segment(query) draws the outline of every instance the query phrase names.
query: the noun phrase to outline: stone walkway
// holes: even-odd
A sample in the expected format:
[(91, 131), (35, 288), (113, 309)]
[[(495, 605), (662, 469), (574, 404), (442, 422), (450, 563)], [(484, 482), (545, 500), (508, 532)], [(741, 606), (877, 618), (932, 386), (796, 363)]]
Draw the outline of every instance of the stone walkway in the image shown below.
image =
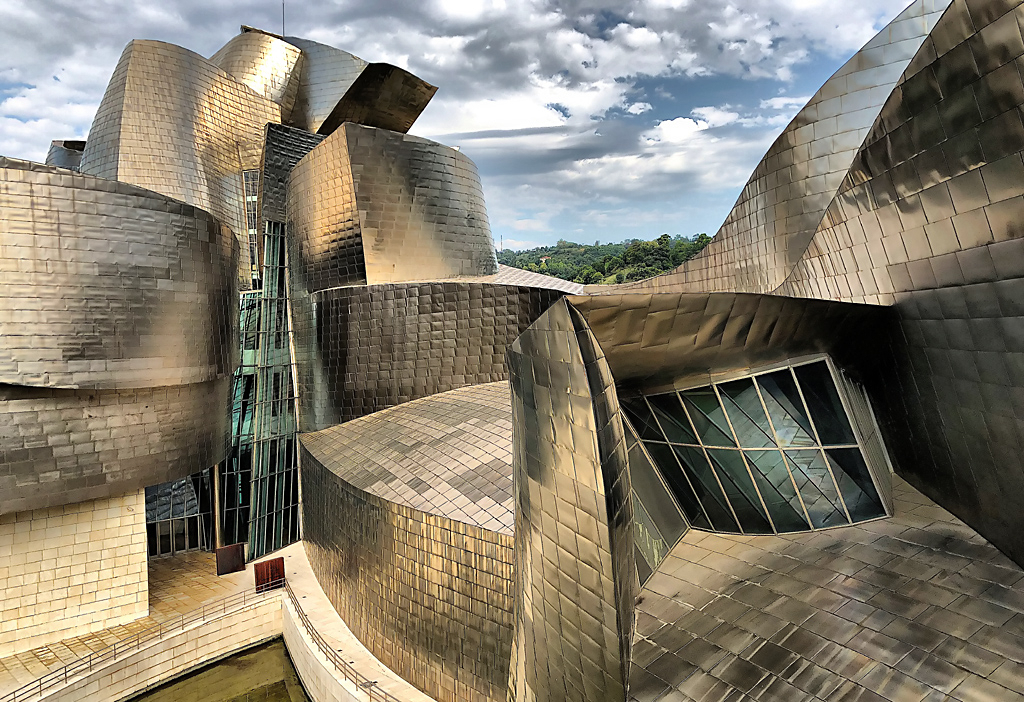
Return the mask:
[(895, 476), (893, 518), (811, 533), (776, 536), (738, 536), (689, 531), (645, 585), (640, 601), (631, 672), (631, 698), (641, 702), (754, 702), (1024, 702), (1024, 572), (966, 525)]
[(0, 659), (0, 696), (5, 694), (54, 670), (118, 641), (129, 638), (138, 632), (156, 624), (194, 610), (209, 602), (214, 601), (252, 587), (254, 582), (251, 563), (246, 571), (220, 577), (216, 575), (215, 557), (213, 553), (201, 552), (190, 552), (168, 557), (149, 560), (149, 615), (128, 624), (102, 630), (88, 635), (70, 638), (50, 645)]

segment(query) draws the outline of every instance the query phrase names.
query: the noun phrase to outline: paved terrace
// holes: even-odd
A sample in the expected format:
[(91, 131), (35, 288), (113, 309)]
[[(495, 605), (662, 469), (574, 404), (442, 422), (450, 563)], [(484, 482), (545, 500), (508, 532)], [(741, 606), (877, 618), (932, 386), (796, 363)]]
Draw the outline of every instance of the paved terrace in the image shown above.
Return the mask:
[(668, 702), (888, 702), (1024, 702), (1024, 572), (971, 529), (898, 478), (894, 480), (895, 517), (813, 533), (776, 536), (738, 536), (689, 531), (646, 584), (638, 610), (638, 629), (631, 672), (631, 695), (634, 700)]
[(88, 635), (71, 638), (12, 656), (0, 659), (0, 695), (5, 694), (51, 671), (116, 642), (133, 636), (136, 632), (200, 607), (204, 604), (252, 587), (254, 582), (251, 563), (246, 571), (217, 577), (214, 553), (200, 552), (190, 552), (164, 558), (150, 559), (148, 571), (149, 583), (149, 615), (128, 624), (105, 629)]

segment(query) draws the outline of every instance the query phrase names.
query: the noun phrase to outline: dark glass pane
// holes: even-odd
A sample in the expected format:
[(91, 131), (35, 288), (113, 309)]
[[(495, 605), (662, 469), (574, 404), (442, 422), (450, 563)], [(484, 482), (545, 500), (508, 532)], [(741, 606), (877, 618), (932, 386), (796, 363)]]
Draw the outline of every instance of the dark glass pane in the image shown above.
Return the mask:
[(677, 395), (673, 393), (668, 395), (651, 396), (647, 398), (656, 415), (662, 429), (669, 442), (698, 445), (699, 443), (694, 435), (689, 422)]
[(745, 455), (751, 465), (752, 473), (776, 528), (780, 533), (809, 530), (810, 526), (807, 520), (781, 451), (745, 451)]
[(650, 410), (643, 398), (620, 398), (620, 404), (632, 426), (641, 439), (664, 441), (665, 439), (658, 427)]
[(843, 448), (841, 449), (829, 449), (825, 451), (852, 520), (857, 521), (883, 516), (885, 511), (860, 450), (856, 448)]
[(710, 387), (681, 393), (695, 428), (704, 446), (720, 446), (731, 447), (735, 446), (723, 411), (714, 392)]
[(813, 525), (817, 528), (849, 523), (842, 509), (836, 487), (820, 450), (793, 450), (785, 452), (794, 478)]
[(690, 478), (699, 499), (715, 530), (726, 532), (739, 532), (739, 527), (727, 503), (709, 462), (700, 449), (682, 446), (673, 446), (674, 451)]
[(775, 442), (772, 436), (771, 428), (752, 380), (748, 378), (718, 385), (726, 412), (736, 433), (740, 447), (745, 448), (756, 448), (775, 447)]
[(646, 563), (645, 559), (638, 546), (635, 546), (635, 558), (638, 575), (641, 586), (653, 575), (653, 571), (650, 566)]
[(686, 525), (675, 502), (640, 445), (636, 443), (628, 452), (628, 458), (632, 488), (642, 502), (655, 525), (669, 543), (674, 544), (686, 530)]
[(634, 543), (643, 555), (645, 560), (652, 568), (656, 568), (667, 555), (670, 546), (658, 529), (639, 496), (633, 491), (632, 501), (634, 520)]
[(761, 388), (763, 397), (781, 447), (791, 447), (814, 446), (813, 433), (790, 370), (786, 369), (757, 377), (757, 381)]
[(736, 515), (745, 533), (769, 534), (774, 533), (755, 490), (739, 450), (708, 449), (709, 456), (716, 469), (718, 476)]
[(175, 519), (170, 522), (171, 526), (171, 534), (173, 542), (173, 548), (175, 552), (186, 550), (186, 540), (185, 519)]
[(158, 555), (158, 548), (156, 524), (151, 523), (146, 525), (147, 535), (147, 545), (148, 549), (147, 552), (149, 556), (154, 556)]
[(187, 537), (188, 541), (187, 546), (188, 549), (196, 549), (200, 547), (199, 533), (199, 523), (200, 517), (194, 516), (186, 519), (187, 533)]
[(157, 523), (158, 543), (158, 551), (160, 555), (168, 554), (172, 551), (171, 546), (170, 525), (170, 521), (164, 521)]
[(644, 442), (645, 447), (671, 490), (675, 496), (690, 524), (698, 528), (708, 529), (712, 528), (689, 481), (684, 474), (670, 446), (664, 443)]
[(794, 368), (796, 374), (820, 439), (824, 445), (845, 444), (855, 444), (856, 440), (851, 426), (826, 363), (822, 361)]

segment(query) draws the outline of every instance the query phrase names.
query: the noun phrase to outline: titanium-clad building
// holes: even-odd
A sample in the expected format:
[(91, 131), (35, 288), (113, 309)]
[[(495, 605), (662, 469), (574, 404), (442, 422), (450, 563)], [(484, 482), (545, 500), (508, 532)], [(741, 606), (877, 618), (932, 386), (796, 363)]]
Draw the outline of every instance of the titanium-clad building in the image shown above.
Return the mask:
[[(463, 152), (407, 133), (437, 88), (399, 68), (365, 61), (333, 47), (247, 28), (209, 59), (160, 42), (134, 42), (124, 51), (86, 142), (54, 142), (45, 165), (0, 159), (0, 526), (22, 524), (34, 510), (65, 507), (131, 553), (131, 566), (98, 585), (112, 594), (136, 593), (144, 557), (242, 543), (250, 561), (300, 539), (323, 592), (363, 646), (395, 673), (436, 701), (819, 700), (826, 702), (1024, 700), (1024, 248), (1024, 4), (995, 0), (916, 0), (825, 83), (767, 151), (711, 245), (673, 273), (624, 286), (585, 286), (497, 266), (479, 174)], [(138, 601), (118, 613), (87, 607), (58, 626), (45, 621), (0, 629), (0, 653), (139, 617)], [(21, 582), (0, 603), (1, 622), (21, 611), (3, 603), (27, 595)], [(144, 505), (145, 521), (125, 516)]]

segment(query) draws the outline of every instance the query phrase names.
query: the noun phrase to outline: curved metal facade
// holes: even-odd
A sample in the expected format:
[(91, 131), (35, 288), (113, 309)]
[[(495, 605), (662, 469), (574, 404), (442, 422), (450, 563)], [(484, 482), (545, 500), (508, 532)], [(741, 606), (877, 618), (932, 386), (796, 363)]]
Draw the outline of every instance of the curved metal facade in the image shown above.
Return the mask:
[(439, 282), (333, 288), (311, 295), (308, 313), (298, 312), (304, 308), (296, 303), (292, 321), (295, 326), (301, 431), (318, 430), (415, 399), (469, 385), (507, 380), (503, 354), (516, 337), (563, 295), (560, 291), (479, 283)]
[[(320, 432), (301, 436), (304, 542), (311, 565), (327, 595), (353, 632), (380, 660), (432, 698), (445, 702), (505, 699), (512, 637), (512, 538), (509, 527), (511, 492), (511, 420), (507, 385), (502, 383), (453, 391), (397, 407)], [(489, 523), (500, 531), (480, 526)]]
[(259, 167), (265, 124), (281, 122), (281, 106), (253, 91), (198, 54), (173, 45), (154, 41), (133, 41), (126, 47), (101, 102), (81, 162), (81, 172), (137, 185), (206, 210), (231, 229), (240, 244), (239, 285), (244, 290), (250, 286), (250, 266), (242, 171)]
[(367, 65), (366, 61), (340, 49), (306, 39), (295, 37), (285, 37), (286, 41), (302, 50), (303, 56), (298, 93), (290, 124), (312, 133), (317, 133), (324, 122)]
[(372, 284), (490, 275), (498, 270), (478, 173), (472, 161), (458, 151), (422, 138), (346, 123), (303, 158), (292, 171), (289, 188), (288, 219), (296, 250), (296, 271), (303, 279), (301, 288), (310, 292), (343, 285)]
[(283, 118), (287, 121), (295, 104), (300, 82), (302, 53), (299, 48), (287, 42), (259, 31), (244, 31), (233, 38), (212, 56), (209, 61), (258, 94), (281, 106)]

